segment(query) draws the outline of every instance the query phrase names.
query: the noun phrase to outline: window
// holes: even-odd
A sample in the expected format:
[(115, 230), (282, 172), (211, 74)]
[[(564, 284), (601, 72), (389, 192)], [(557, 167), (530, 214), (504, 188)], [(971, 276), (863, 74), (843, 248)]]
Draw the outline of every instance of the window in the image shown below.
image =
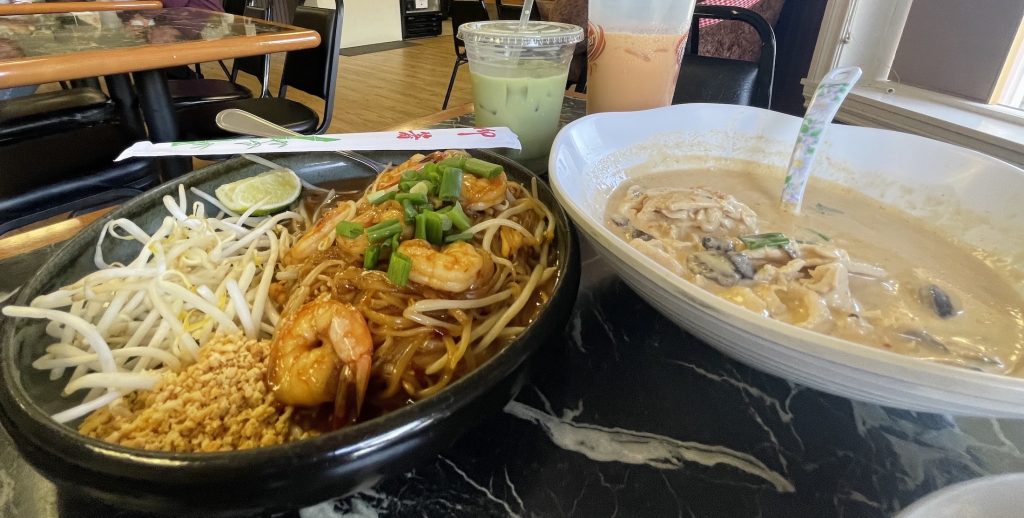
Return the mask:
[(993, 100), (999, 104), (1024, 110), (1024, 19), (1019, 26), (1008, 56), (994, 91)]
[(843, 122), (910, 132), (972, 148), (1019, 165), (1024, 165), (1024, 110), (1020, 109), (1024, 100), (1024, 53), (1021, 47), (1024, 0), (986, 0), (982, 2), (950, 0), (830, 0), (827, 6), (808, 76), (804, 82), (805, 96), (809, 98), (821, 77), (834, 67), (858, 65), (865, 71), (861, 81), (847, 99), (837, 119)]

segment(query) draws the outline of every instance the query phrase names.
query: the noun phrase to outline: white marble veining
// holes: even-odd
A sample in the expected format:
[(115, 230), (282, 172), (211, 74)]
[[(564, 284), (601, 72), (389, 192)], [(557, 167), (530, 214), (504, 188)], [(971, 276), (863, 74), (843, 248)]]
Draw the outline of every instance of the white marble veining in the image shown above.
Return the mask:
[(513, 400), (504, 408), (508, 414), (538, 424), (556, 445), (564, 449), (579, 453), (595, 461), (645, 465), (659, 469), (681, 469), (684, 463), (689, 462), (707, 466), (726, 465), (767, 481), (779, 492), (795, 492), (795, 487), (784, 475), (770, 469), (755, 457), (726, 447), (679, 440), (650, 433), (574, 422), (577, 413), (566, 412), (560, 417)]
[[(508, 514), (511, 518), (520, 518), (519, 514), (513, 511), (507, 502), (495, 496), (491, 489), (482, 485), (475, 481), (454, 463), (447, 458), (441, 457), (441, 460), (447, 464), (466, 481), (470, 485), (484, 494), (486, 498), (500, 505)], [(509, 486), (514, 487), (509, 480)], [(507, 481), (507, 472), (506, 479)]]
[(1007, 438), (999, 420), (930, 416), (942, 426), (923, 427), (911, 418), (917, 414), (890, 412), (881, 407), (865, 403), (852, 402), (854, 421), (861, 436), (882, 438), (893, 451), (888, 463), (895, 464), (904, 488), (912, 488), (927, 484), (945, 485), (963, 479), (962, 474), (950, 472), (949, 464), (956, 464), (961, 470), (965, 469), (977, 476), (995, 472), (1024, 471), (1024, 454)]

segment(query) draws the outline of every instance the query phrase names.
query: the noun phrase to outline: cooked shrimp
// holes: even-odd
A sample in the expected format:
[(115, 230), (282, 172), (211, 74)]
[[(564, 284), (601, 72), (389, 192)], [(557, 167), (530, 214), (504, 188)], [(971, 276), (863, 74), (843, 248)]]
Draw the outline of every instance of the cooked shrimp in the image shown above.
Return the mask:
[[(495, 178), (487, 179), (470, 174), (464, 174), (462, 183), (460, 199), (462, 206), (468, 210), (479, 211), (487, 209), (500, 204), (506, 199), (507, 185), (507, 176), (503, 173)], [(419, 169), (425, 164), (431, 162), (435, 163), (454, 156), (469, 156), (463, 151), (439, 151), (426, 156), (419, 154), (379, 175), (375, 183), (374, 190), (381, 190), (390, 188), (399, 183), (403, 172), (413, 169)]]
[(470, 211), (481, 211), (498, 205), (506, 200), (508, 183), (506, 175), (503, 171), (500, 175), (487, 179), (471, 174), (464, 174), (463, 177), (460, 198), (461, 205)]
[(371, 334), (363, 315), (352, 305), (322, 298), (306, 304), (281, 322), (271, 346), (269, 361), (268, 379), (278, 400), (285, 404), (299, 406), (314, 406), (333, 401), (335, 405), (333, 421), (336, 426), (354, 422), (358, 417), (367, 387), (371, 368), (373, 345)]
[(340, 203), (334, 207), (325, 211), (321, 218), (294, 243), (283, 258), (283, 263), (287, 265), (298, 263), (310, 257), (324, 246), (330, 245), (322, 245), (328, 238), (334, 240), (336, 226), (341, 222), (351, 218), (356, 205), (350, 201)]
[(447, 245), (441, 252), (435, 250), (431, 244), (422, 240), (407, 240), (400, 244), (398, 251), (411, 259), (412, 264), (409, 279), (417, 283), (439, 290), (455, 293), (464, 292), (493, 275), (493, 265), (489, 257), (481, 253), (471, 244), (461, 241)]
[(452, 153), (439, 151), (429, 154), (431, 155), (415, 154), (406, 161), (380, 174), (376, 180), (374, 190), (381, 190), (389, 188), (399, 183), (402, 173), (411, 169), (418, 169), (428, 162), (437, 162), (452, 155)]
[[(397, 220), (403, 223), (403, 237), (410, 237), (413, 232), (413, 227), (404, 223), (404, 214), (401, 203), (391, 200), (375, 206), (368, 203), (360, 205), (360, 212), (349, 220), (360, 224), (365, 228), (390, 220)], [(367, 235), (364, 233), (353, 239), (337, 239), (334, 244), (354, 258), (362, 257), (368, 245)]]

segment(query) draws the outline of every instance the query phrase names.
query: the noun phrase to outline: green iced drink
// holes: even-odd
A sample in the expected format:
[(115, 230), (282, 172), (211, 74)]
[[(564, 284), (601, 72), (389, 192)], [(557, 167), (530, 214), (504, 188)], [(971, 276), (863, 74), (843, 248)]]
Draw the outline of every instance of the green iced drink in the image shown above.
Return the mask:
[(531, 159), (546, 156), (557, 131), (569, 67), (575, 45), (583, 40), (583, 29), (577, 26), (550, 22), (529, 22), (524, 29), (515, 21), (491, 21), (462, 24), (458, 34), (466, 43), (473, 84), (476, 123), (478, 127), (507, 127), (517, 134), (522, 145), (522, 151), (506, 153), (512, 158)]
[(511, 154), (515, 157), (528, 159), (547, 155), (557, 130), (568, 70), (554, 70), (552, 74), (535, 77), (499, 77), (473, 72), (472, 79), (475, 103), (476, 125), (489, 127), (506, 126), (518, 135), (523, 148), (521, 152)]

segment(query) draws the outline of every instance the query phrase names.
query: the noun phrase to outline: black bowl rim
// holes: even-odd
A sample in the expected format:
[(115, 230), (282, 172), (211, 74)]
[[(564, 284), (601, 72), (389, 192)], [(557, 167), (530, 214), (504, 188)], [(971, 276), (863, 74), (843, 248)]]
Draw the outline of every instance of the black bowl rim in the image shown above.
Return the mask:
[[(497, 162), (530, 180), (536, 180), (538, 191), (554, 202), (550, 208), (555, 217), (559, 251), (558, 278), (552, 292), (552, 298), (522, 335), (485, 363), (436, 394), (373, 419), (313, 438), (273, 446), (223, 452), (191, 453), (153, 451), (120, 446), (84, 436), (69, 426), (57, 423), (32, 401), (22, 386), (14, 361), (14, 352), (8, 347), (0, 348), (0, 410), (17, 430), (9, 430), (12, 436), (18, 435), (40, 448), (88, 470), (122, 477), (124, 468), (146, 468), (151, 478), (162, 478), (172, 473), (175, 479), (213, 472), (238, 470), (257, 471), (284, 458), (319, 459), (365, 454), (390, 442), (391, 436), (412, 433), (430, 422), (426, 417), (446, 408), (461, 406), (458, 401), (469, 401), (485, 391), (493, 383), (480, 383), (483, 379), (496, 376), (500, 380), (509, 375), (539, 344), (537, 323), (566, 297), (574, 299), (578, 288), (578, 276), (570, 275), (579, 265), (579, 246), (576, 231), (548, 185), (535, 173), (510, 159), (486, 150), (470, 150), (475, 154)], [(62, 255), (65, 249), (81, 247), (83, 241), (94, 243), (99, 229), (110, 220), (127, 216), (142, 207), (145, 199), (159, 199), (182, 183), (187, 187), (210, 180), (247, 162), (245, 158), (236, 158), (205, 167), (164, 183), (100, 218), (74, 236), (55, 255)], [(0, 332), (0, 345), (13, 343), (16, 319), (4, 318)], [(14, 304), (25, 306), (27, 297), (43, 279), (37, 273), (26, 284)]]

